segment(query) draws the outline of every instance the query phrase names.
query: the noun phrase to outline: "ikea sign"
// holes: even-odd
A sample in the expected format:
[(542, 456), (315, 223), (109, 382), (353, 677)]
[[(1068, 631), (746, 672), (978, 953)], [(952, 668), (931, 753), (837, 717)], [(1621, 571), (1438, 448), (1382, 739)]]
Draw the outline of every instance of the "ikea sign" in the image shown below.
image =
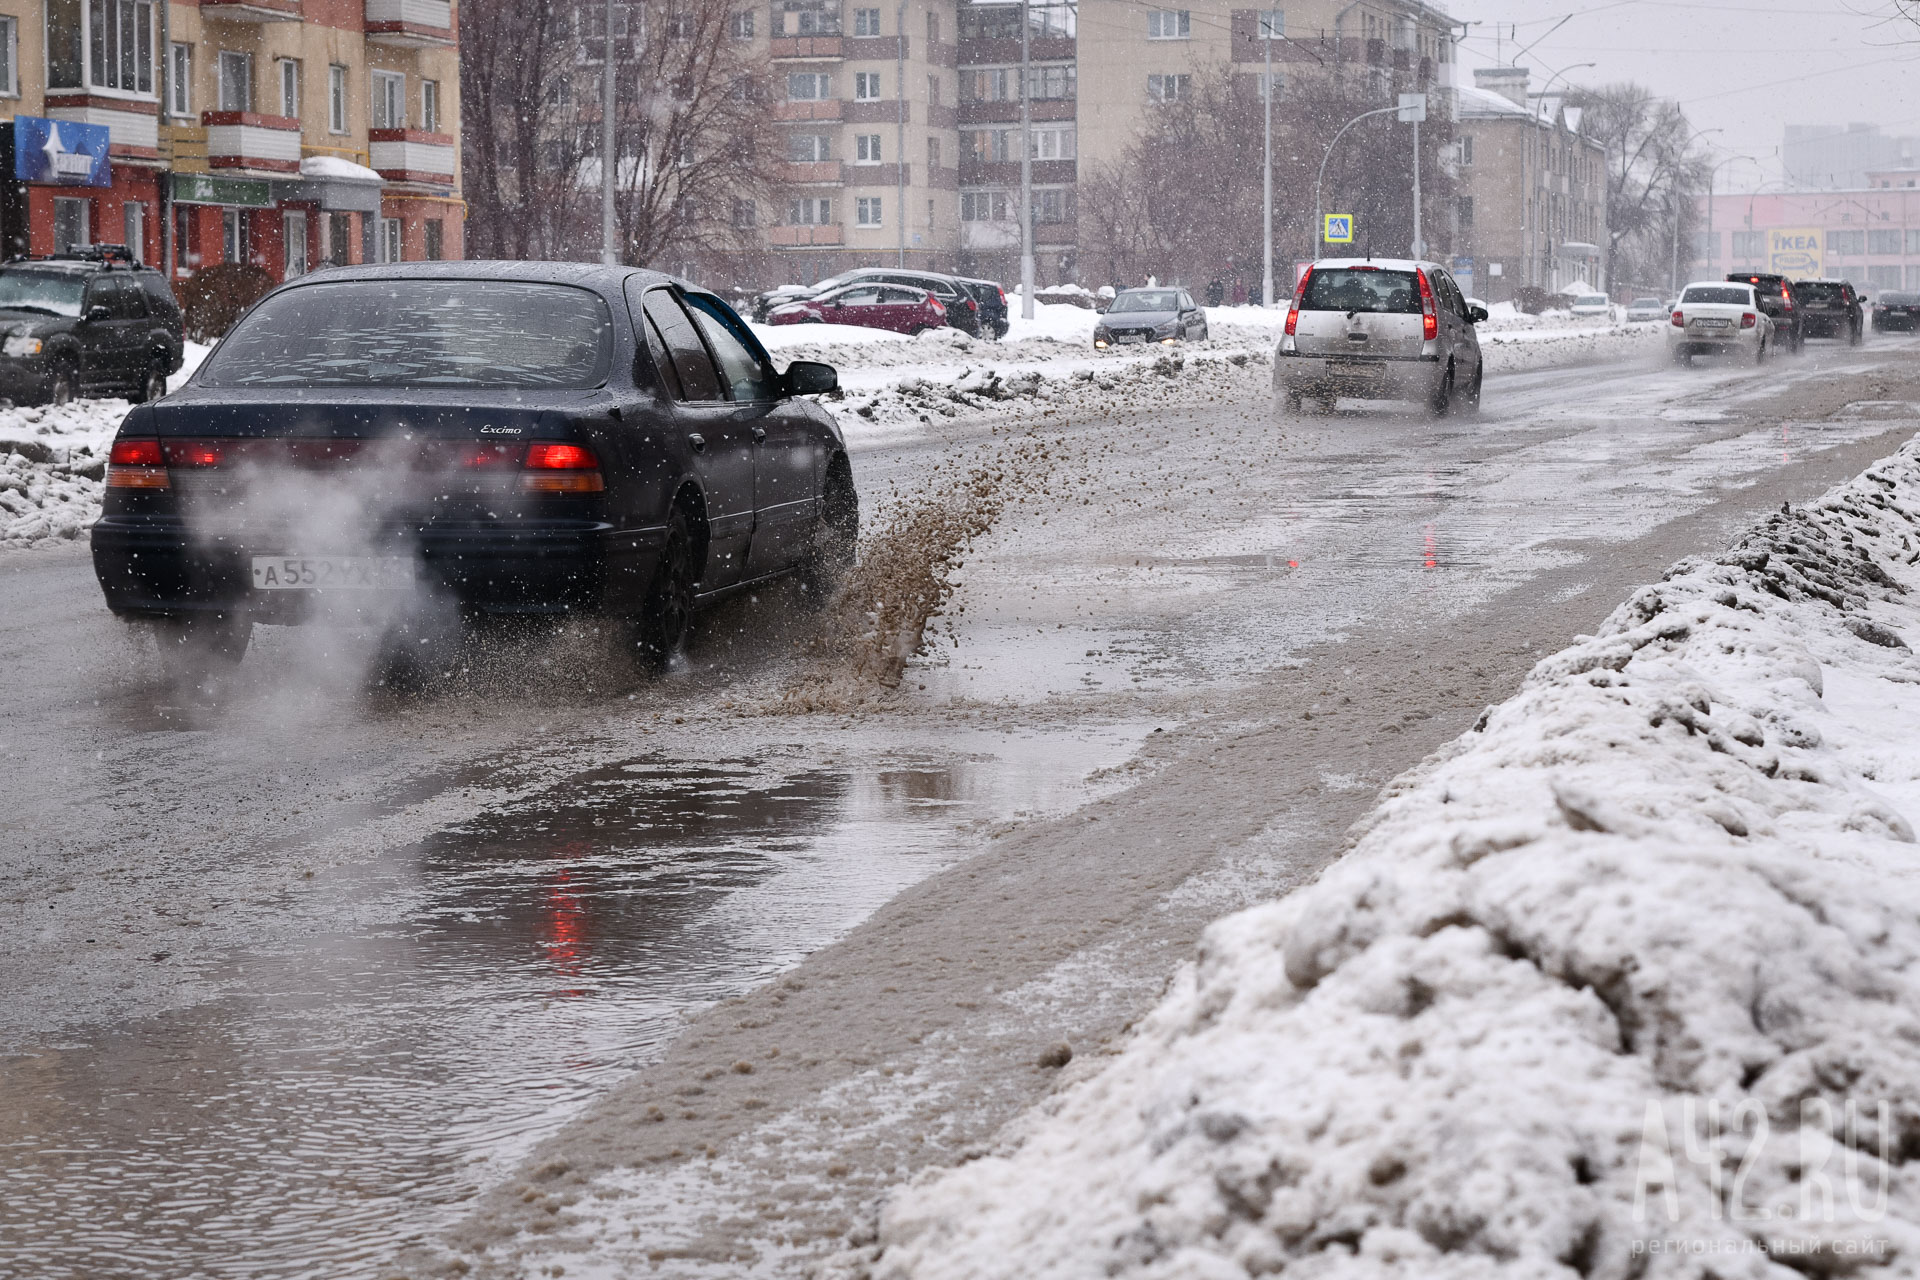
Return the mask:
[(1770, 272), (1792, 278), (1815, 278), (1823, 275), (1822, 232), (1817, 228), (1777, 229), (1768, 232), (1768, 267)]

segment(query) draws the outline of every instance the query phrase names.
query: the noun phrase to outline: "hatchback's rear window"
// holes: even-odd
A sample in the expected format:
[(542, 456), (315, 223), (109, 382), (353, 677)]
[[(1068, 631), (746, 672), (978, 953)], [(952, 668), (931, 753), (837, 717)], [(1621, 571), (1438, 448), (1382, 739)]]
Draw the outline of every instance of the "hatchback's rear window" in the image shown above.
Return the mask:
[(198, 380), (204, 385), (231, 387), (369, 387), (436, 386), (478, 389), (588, 389), (605, 381), (614, 347), (609, 309), (597, 294), (571, 286), (532, 282), (424, 279), (389, 279), (313, 283), (272, 296), (247, 316), (210, 356)]
[(1738, 286), (1696, 286), (1687, 289), (1681, 299), (1682, 303), (1731, 305), (1753, 305), (1750, 288)]
[(1409, 272), (1344, 268), (1314, 269), (1301, 303), (1302, 310), (1419, 314), (1422, 309), (1416, 277)]
[(1823, 303), (1843, 300), (1842, 288), (1839, 284), (1815, 282), (1805, 282), (1800, 285), (1800, 291), (1804, 300)]
[(1881, 306), (1911, 306), (1920, 303), (1920, 295), (1890, 292), (1880, 295), (1878, 301)]

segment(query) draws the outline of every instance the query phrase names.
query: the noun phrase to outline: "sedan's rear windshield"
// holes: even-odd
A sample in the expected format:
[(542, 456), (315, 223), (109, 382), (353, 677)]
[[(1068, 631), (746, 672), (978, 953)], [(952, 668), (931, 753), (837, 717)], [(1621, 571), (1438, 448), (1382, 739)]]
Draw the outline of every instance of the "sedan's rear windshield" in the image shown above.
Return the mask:
[(1920, 304), (1920, 295), (1903, 293), (1885, 293), (1879, 296), (1878, 303), (1882, 306), (1909, 306)]
[(1813, 282), (1804, 282), (1798, 287), (1804, 300), (1823, 303), (1844, 301), (1843, 287), (1835, 283)]
[(422, 279), (388, 279), (314, 283), (271, 296), (241, 322), (210, 356), (198, 380), (204, 385), (231, 387), (370, 387), (439, 386), (476, 389), (588, 389), (606, 380), (615, 337), (609, 310), (598, 294), (571, 286), (534, 282)]
[(1687, 289), (1680, 300), (1684, 303), (1732, 305), (1753, 305), (1753, 299), (1748, 288), (1737, 286), (1696, 286)]
[(1327, 268), (1314, 270), (1301, 303), (1302, 310), (1419, 314), (1422, 309), (1417, 281), (1411, 272), (1360, 269)]
[(18, 310), (74, 318), (80, 317), (84, 290), (84, 280), (70, 273), (14, 269), (0, 271), (0, 310)]

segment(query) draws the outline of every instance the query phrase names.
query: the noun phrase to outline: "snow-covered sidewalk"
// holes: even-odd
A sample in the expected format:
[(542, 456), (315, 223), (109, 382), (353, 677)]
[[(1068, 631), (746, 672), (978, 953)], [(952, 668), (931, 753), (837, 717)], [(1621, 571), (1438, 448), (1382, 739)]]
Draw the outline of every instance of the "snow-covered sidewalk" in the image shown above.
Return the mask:
[(1538, 664), (1520, 692), (1464, 736), (1392, 784), (1342, 860), (1302, 892), (1218, 921), (1163, 1003), (1107, 1058), (1075, 1062), (1076, 1080), (1010, 1129), (999, 1152), (898, 1191), (884, 1213), (879, 1247), (839, 1259), (843, 1272), (890, 1277), (1422, 1277), (1912, 1275), (1920, 1247), (1920, 1186), (1905, 1166), (1920, 1141), (1920, 657), (1920, 441), (1807, 507), (1773, 516), (1722, 557), (1685, 561), (1628, 600), (1591, 636)]

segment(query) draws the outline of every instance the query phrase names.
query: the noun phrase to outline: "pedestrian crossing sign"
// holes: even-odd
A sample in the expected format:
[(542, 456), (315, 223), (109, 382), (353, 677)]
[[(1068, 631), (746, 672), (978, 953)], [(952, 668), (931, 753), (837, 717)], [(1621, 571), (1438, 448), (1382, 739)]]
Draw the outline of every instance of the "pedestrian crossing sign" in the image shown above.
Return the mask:
[(1354, 241), (1353, 222), (1353, 214), (1327, 214), (1325, 218), (1324, 240), (1329, 243), (1349, 244)]

